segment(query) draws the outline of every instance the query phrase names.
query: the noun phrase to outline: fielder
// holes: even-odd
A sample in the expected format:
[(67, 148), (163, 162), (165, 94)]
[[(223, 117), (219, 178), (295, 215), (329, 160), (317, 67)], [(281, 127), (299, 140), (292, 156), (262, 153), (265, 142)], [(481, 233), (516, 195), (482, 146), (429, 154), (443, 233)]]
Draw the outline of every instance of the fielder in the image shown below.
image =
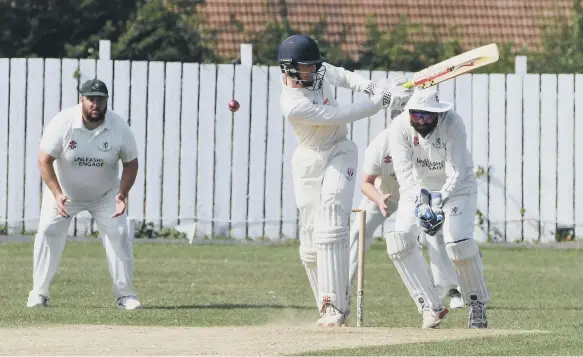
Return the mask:
[[(390, 92), (351, 72), (324, 62), (316, 42), (310, 37), (303, 35), (294, 35), (282, 41), (278, 53), (278, 62), (282, 71), (282, 92), (280, 100), (283, 115), (288, 121), (295, 134), (299, 144), (291, 159), (296, 203), (300, 213), (300, 257), (306, 270), (320, 313), (319, 326), (336, 327), (344, 323), (348, 305), (347, 297), (349, 266), (349, 225), (358, 159), (356, 144), (347, 138), (347, 123), (368, 117), (387, 107), (394, 108), (404, 106), (413, 91), (395, 85), (395, 91)], [(336, 103), (333, 86), (342, 87), (372, 95), (354, 103)]]
[(486, 304), (491, 300), (485, 282), (479, 247), (473, 236), (477, 196), (477, 185), (471, 155), (467, 148), (465, 126), (459, 115), (453, 111), (451, 103), (440, 102), (435, 86), (415, 93), (407, 104), (406, 110), (392, 122), (390, 137), (390, 147), (394, 168), (399, 185), (400, 197), (395, 222), (395, 231), (386, 235), (387, 251), (423, 318), (422, 328), (436, 328), (449, 311), (442, 304), (437, 290), (431, 281), (428, 265), (418, 248), (416, 240), (418, 227), (427, 234), (434, 235), (442, 228), (447, 253), (455, 267), (460, 284), (460, 290), (464, 303), (469, 306), (469, 328), (487, 328)]
[[(366, 149), (364, 162), (362, 167), (361, 190), (364, 196), (358, 208), (366, 210), (366, 224), (365, 251), (367, 251), (374, 238), (374, 232), (385, 220), (396, 212), (399, 199), (399, 186), (394, 172), (389, 143), (390, 127), (379, 133)], [(450, 297), (450, 308), (455, 309), (464, 307), (458, 287), (459, 285), (454, 267), (446, 252), (443, 233), (439, 232), (434, 236), (426, 235), (429, 256), (433, 281), (439, 292), (442, 301), (446, 296)], [(360, 214), (351, 227), (350, 240), (350, 269), (348, 297), (350, 309), (358, 268)]]
[[(126, 223), (126, 199), (135, 179), (138, 169), (137, 149), (134, 136), (126, 121), (118, 115), (107, 110), (108, 89), (102, 81), (96, 79), (85, 82), (81, 88), (81, 103), (60, 112), (48, 124), (42, 136), (38, 158), (39, 169), (46, 189), (43, 196), (39, 225), (34, 244), (33, 288), (29, 295), (27, 307), (37, 307), (46, 306), (49, 299), (49, 286), (57, 271), (66, 240), (67, 231), (73, 217), (82, 211), (88, 211), (96, 221), (105, 249), (110, 274), (113, 281), (113, 293), (119, 308), (131, 310), (141, 307), (133, 288), (133, 250)], [(119, 161), (124, 165), (120, 181), (119, 177)]]

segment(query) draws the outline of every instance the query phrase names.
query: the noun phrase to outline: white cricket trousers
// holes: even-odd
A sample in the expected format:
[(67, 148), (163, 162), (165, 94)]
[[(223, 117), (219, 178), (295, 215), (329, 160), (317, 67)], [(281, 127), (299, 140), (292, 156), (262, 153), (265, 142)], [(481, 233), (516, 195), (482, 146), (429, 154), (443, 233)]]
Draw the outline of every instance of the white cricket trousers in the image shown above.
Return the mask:
[[(454, 266), (450, 258), (448, 257), (442, 232), (440, 231), (434, 236), (425, 235), (433, 280), (441, 295), (444, 296), (451, 289), (458, 288), (459, 284)], [(366, 197), (363, 197), (358, 208), (366, 210), (366, 219), (365, 226), (366, 230), (365, 243), (365, 251), (368, 251), (374, 239), (374, 233), (378, 227), (382, 225), (384, 221), (393, 215), (397, 209), (397, 204), (391, 200), (387, 204), (387, 211), (388, 217), (383, 216), (377, 204)], [(358, 268), (358, 259), (360, 224), (360, 215), (357, 215), (351, 226), (350, 251), (350, 276), (349, 295), (353, 292), (356, 280)], [(425, 234), (419, 230), (418, 234)]]
[(115, 211), (117, 188), (114, 188), (100, 199), (94, 202), (67, 202), (66, 207), (70, 217), (66, 218), (59, 215), (54, 197), (50, 191), (46, 190), (43, 196), (39, 226), (34, 242), (33, 275), (33, 289), (30, 294), (38, 294), (49, 297), (49, 286), (57, 271), (65, 245), (69, 226), (73, 217), (83, 211), (88, 211), (96, 222), (105, 249), (110, 275), (113, 281), (113, 295), (118, 298), (135, 294), (133, 286), (133, 252), (131, 238), (128, 234), (126, 213), (116, 218), (111, 218)]
[(343, 314), (347, 308), (347, 293), (349, 268), (349, 223), (356, 180), (357, 180), (356, 170), (358, 162), (358, 148), (354, 142), (346, 139), (326, 146), (317, 146), (311, 147), (299, 146), (294, 153), (292, 160), (292, 169), (296, 203), (300, 213), (300, 257), (303, 263), (319, 310), (323, 301), (330, 302)]
[[(479, 247), (473, 237), (477, 200), (477, 193), (451, 195), (443, 207), (445, 218), (442, 229), (446, 250), (454, 265), (460, 285), (460, 291), (465, 303), (469, 303), (474, 295), (482, 303), (486, 304), (491, 300), (485, 281), (482, 260)], [(411, 198), (401, 196), (398, 209), (396, 214), (395, 231), (409, 233), (407, 237), (412, 237), (411, 232), (417, 231), (416, 220), (414, 216), (415, 201)]]

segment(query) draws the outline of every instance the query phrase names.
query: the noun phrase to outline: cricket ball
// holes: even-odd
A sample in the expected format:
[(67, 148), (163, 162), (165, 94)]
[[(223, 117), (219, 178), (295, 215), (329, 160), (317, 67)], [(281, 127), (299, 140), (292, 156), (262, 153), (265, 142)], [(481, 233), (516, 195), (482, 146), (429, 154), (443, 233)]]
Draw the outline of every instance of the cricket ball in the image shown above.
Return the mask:
[(235, 112), (239, 110), (240, 106), (239, 102), (237, 100), (233, 99), (228, 103), (228, 107), (231, 112)]

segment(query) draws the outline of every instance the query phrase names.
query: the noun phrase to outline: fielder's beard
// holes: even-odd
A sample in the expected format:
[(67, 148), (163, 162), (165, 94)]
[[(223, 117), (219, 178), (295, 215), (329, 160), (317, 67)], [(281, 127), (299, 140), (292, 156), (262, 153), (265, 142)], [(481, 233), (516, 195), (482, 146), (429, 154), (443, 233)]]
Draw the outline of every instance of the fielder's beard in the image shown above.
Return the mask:
[(84, 118), (88, 121), (92, 123), (96, 123), (104, 120), (107, 109), (106, 108), (101, 111), (99, 110), (94, 110), (97, 112), (96, 115), (92, 115), (92, 110), (84, 110), (83, 115)]
[(413, 121), (410, 121), (410, 124), (415, 130), (418, 133), (423, 137), (427, 136), (429, 134), (436, 128), (437, 124), (437, 120), (435, 120), (435, 122), (431, 124), (421, 125), (418, 124)]

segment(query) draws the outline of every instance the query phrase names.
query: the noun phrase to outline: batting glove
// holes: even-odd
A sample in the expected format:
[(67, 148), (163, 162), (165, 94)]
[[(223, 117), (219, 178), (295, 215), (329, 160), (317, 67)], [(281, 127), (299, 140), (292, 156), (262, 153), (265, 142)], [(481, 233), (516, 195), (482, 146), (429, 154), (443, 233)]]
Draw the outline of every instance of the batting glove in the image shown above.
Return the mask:
[(389, 84), (389, 80), (381, 80), (378, 84), (370, 83), (364, 91), (365, 93), (373, 95), (379, 93), (383, 93), (383, 108), (389, 108), (392, 118), (404, 111), (405, 106), (412, 95), (414, 91), (413, 88), (406, 88), (402, 86), (409, 80), (404, 76), (397, 76)]
[(403, 85), (407, 82), (407, 78), (404, 76), (398, 76), (392, 80), (390, 91), (392, 96), (391, 101), (389, 107), (392, 113), (398, 112), (399, 113), (403, 112), (409, 100), (414, 92), (413, 88), (405, 88)]

